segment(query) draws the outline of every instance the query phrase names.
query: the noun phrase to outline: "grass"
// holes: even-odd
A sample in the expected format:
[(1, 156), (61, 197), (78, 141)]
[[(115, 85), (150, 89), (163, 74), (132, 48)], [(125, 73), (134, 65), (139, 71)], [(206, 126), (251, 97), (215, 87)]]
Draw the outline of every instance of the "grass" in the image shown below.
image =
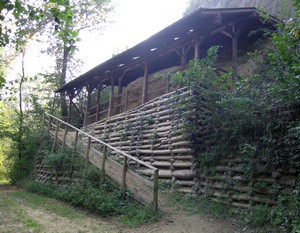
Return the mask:
[(6, 216), (14, 216), (12, 217), (16, 220), (14, 221), (17, 222), (21, 223), (25, 225), (25, 228), (32, 230), (34, 232), (40, 232), (42, 228), (40, 224), (36, 221), (30, 217), (28, 215), (25, 211), (21, 209), (18, 203), (11, 199), (5, 197), (1, 197), (3, 198), (0, 198), (0, 208), (5, 210)]
[(83, 217), (83, 215), (78, 214), (72, 209), (66, 206), (61, 205), (56, 203), (48, 203), (45, 207), (46, 210), (56, 214), (62, 217), (69, 218), (78, 218), (82, 219)]
[[(120, 222), (126, 226), (133, 227), (140, 225), (147, 222), (154, 222), (159, 220), (161, 216), (161, 213), (153, 214), (152, 207), (145, 206), (129, 198), (129, 197), (124, 201), (120, 199), (120, 192), (109, 183), (104, 183), (101, 188), (97, 187), (93, 187), (89, 185), (84, 187), (79, 184), (74, 185), (67, 188), (59, 188), (56, 186), (52, 186), (29, 180), (24, 180), (20, 185), (31, 192), (40, 193), (50, 197), (59, 199), (74, 206), (84, 208), (94, 213), (98, 213), (102, 216), (120, 216)], [(69, 209), (54, 203), (45, 203), (45, 198), (31, 193), (17, 192), (15, 196), (25, 199), (35, 205), (39, 205), (43, 204), (46, 210), (53, 212), (63, 217), (78, 218), (82, 217)]]
[(122, 217), (121, 215), (120, 221), (122, 224), (127, 226), (132, 227), (132, 228), (147, 222), (154, 222), (159, 221), (162, 215), (163, 214), (159, 211), (155, 214), (153, 214), (153, 210), (151, 205), (141, 208), (137, 204), (133, 203), (127, 207), (124, 215)]
[(18, 191), (16, 192), (11, 193), (11, 196), (13, 196), (17, 198), (20, 198), (25, 200), (29, 203), (37, 207), (43, 205), (49, 200), (45, 197), (34, 194), (22, 191)]
[(31, 204), (34, 208), (42, 207), (46, 209), (48, 211), (56, 214), (62, 217), (71, 218), (82, 218), (83, 216), (79, 214), (76, 213), (73, 209), (66, 206), (64, 206), (58, 203), (53, 202), (50, 198), (43, 196), (35, 194), (22, 191), (19, 191), (11, 193), (11, 196), (25, 200), (26, 200), (26, 202)]

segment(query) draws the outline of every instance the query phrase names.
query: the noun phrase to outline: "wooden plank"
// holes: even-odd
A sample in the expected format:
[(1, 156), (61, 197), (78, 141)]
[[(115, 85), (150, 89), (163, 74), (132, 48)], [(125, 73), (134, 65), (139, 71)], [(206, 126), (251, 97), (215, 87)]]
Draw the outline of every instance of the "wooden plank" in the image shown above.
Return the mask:
[[(133, 198), (146, 205), (153, 203), (153, 183), (132, 171), (127, 168), (126, 175), (126, 188), (133, 194)], [(105, 161), (105, 174), (114, 180), (120, 185), (122, 184), (122, 165), (107, 157)], [(91, 146), (89, 154), (89, 162), (98, 168), (101, 169), (103, 158), (103, 154), (97, 150), (92, 147)], [(66, 144), (71, 147), (74, 139), (71, 134), (68, 134)], [(80, 140), (81, 147), (82, 145), (83, 151), (87, 148), (87, 144), (81, 141)], [(62, 134), (59, 134), (58, 139), (62, 140), (61, 139)], [(83, 157), (84, 157), (84, 154), (79, 154)]]
[(148, 88), (148, 65), (149, 64), (145, 63), (144, 70), (144, 79), (143, 83), (142, 98), (142, 104), (145, 104), (147, 102)]
[(54, 152), (57, 139), (59, 126), (59, 121), (57, 121), (55, 132), (53, 143), (52, 148), (52, 154)]
[(113, 106), (114, 96), (114, 77), (111, 77), (111, 88), (109, 101), (108, 116), (109, 117), (113, 116), (112, 115)]
[(100, 83), (97, 87), (97, 92), (98, 90), (97, 95), (97, 100), (96, 115), (96, 121), (99, 121), (99, 113), (101, 101), (101, 91), (103, 83)]
[(71, 160), (69, 171), (68, 175), (70, 176), (72, 172), (74, 160), (74, 157), (76, 153), (77, 148), (78, 136), (78, 131), (76, 131), (75, 136), (73, 150)]
[(122, 177), (121, 189), (122, 199), (125, 199), (126, 183), (126, 179), (127, 163), (127, 157), (122, 158), (124, 159), (123, 162)]
[(125, 112), (127, 112), (128, 106), (128, 102), (129, 90), (126, 90), (125, 103)]
[(92, 138), (88, 137), (88, 142), (86, 147), (85, 156), (85, 161), (84, 170), (86, 171), (88, 163), (89, 163), (89, 156), (91, 145), (91, 139)]
[(103, 151), (102, 162), (100, 172), (100, 184), (103, 183), (105, 176), (105, 164), (107, 153), (107, 148), (108, 147), (104, 146)]

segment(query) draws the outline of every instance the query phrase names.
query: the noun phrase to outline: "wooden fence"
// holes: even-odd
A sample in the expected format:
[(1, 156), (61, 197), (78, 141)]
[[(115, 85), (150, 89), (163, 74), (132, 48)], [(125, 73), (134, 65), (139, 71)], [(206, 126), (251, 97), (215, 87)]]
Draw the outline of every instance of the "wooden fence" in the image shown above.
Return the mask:
[[(64, 150), (65, 146), (72, 148), (74, 153), (76, 152), (80, 155), (84, 157), (86, 162), (85, 166), (90, 162), (101, 170), (100, 180), (102, 180), (105, 174), (121, 185), (121, 191), (124, 195), (126, 188), (132, 193), (134, 198), (144, 204), (149, 204), (153, 202), (153, 211), (156, 212), (158, 207), (158, 175), (159, 169), (140, 160), (124, 152), (77, 128), (67, 123), (48, 113), (44, 113), (43, 118), (43, 128), (45, 128), (45, 124), (48, 123), (47, 132), (53, 139), (53, 151), (59, 140), (61, 143), (61, 150)], [(141, 166), (143, 166), (152, 171), (153, 179), (153, 183), (132, 171), (128, 167), (128, 160), (134, 161)], [(122, 165), (112, 159), (107, 155), (113, 152), (124, 158)], [(101, 147), (101, 152), (93, 147), (91, 144), (92, 139), (95, 147), (96, 142)], [(79, 138), (84, 138), (86, 142), (85, 142)], [(80, 145), (81, 151), (77, 150)]]

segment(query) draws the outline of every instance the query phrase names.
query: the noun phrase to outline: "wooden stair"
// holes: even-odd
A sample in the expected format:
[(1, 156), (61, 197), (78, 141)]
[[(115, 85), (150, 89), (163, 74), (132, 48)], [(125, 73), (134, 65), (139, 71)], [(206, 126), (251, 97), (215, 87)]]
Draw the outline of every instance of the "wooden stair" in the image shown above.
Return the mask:
[[(131, 170), (127, 168), (126, 173), (125, 179), (126, 189), (132, 194), (133, 198), (146, 205), (152, 203), (157, 210), (157, 202), (155, 205), (155, 197), (157, 200), (157, 191), (155, 194), (155, 182), (152, 182)], [(92, 143), (90, 147), (88, 155), (88, 161), (95, 166), (101, 170), (103, 165), (103, 161), (105, 161), (105, 175), (109, 177), (122, 186), (123, 179), (123, 173), (124, 169), (123, 165), (115, 161), (107, 155), (105, 160), (103, 160), (103, 152), (94, 148)], [(66, 134), (65, 129), (57, 128), (53, 121), (59, 122), (61, 124), (68, 124), (57, 118), (51, 115), (46, 113), (44, 116), (43, 127), (48, 133), (53, 140), (56, 146), (65, 143), (66, 147), (67, 146), (73, 149), (75, 137), (75, 132), (68, 129)], [(86, 153), (88, 145), (84, 140), (79, 138), (77, 142), (77, 148), (76, 152), (82, 157), (86, 158)], [(70, 126), (66, 128), (72, 128), (76, 129), (74, 126), (70, 127)], [(45, 115), (49, 116), (48, 120), (46, 119)], [(88, 135), (94, 140), (93, 136)], [(81, 130), (77, 129), (77, 131), (82, 132)], [(154, 175), (154, 170), (152, 170), (152, 171)], [(143, 163), (145, 162), (139, 161)], [(155, 170), (159, 170), (155, 168)]]

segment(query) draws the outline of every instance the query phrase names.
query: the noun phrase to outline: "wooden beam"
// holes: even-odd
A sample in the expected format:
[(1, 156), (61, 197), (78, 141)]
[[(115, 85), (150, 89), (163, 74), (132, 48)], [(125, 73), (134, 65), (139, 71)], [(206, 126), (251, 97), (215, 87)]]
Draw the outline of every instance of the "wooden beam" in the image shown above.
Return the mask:
[(82, 113), (78, 108), (72, 100), (72, 105), (73, 105), (75, 109), (78, 113), (79, 114), (81, 115), (81, 119), (83, 119), (83, 117), (84, 117)]
[(108, 116), (109, 117), (113, 116), (112, 115), (113, 106), (114, 94), (114, 78), (112, 75), (111, 80), (111, 88), (109, 101)]
[(142, 104), (145, 104), (147, 102), (148, 86), (148, 63), (144, 63), (144, 80), (143, 84), (142, 97)]
[(232, 63), (233, 75), (236, 80), (237, 78), (237, 65), (238, 67), (237, 60), (237, 55), (238, 57), (237, 51), (238, 35), (235, 34), (235, 25), (233, 25), (232, 28), (233, 35), (232, 40)]
[(89, 109), (89, 107), (91, 99), (91, 93), (93, 89), (91, 88), (93, 87), (87, 86), (86, 86), (88, 94), (87, 99), (86, 107), (85, 112), (84, 122), (83, 123), (83, 127), (86, 127), (88, 123)]
[(129, 90), (126, 90), (125, 97), (125, 112), (127, 112), (128, 108), (128, 102)]
[(220, 32), (229, 28), (233, 26), (231, 25), (236, 25), (236, 24), (246, 20), (250, 20), (248, 19), (258, 16), (255, 14), (251, 14), (251, 15), (241, 18), (240, 18), (225, 25), (218, 28), (217, 28), (209, 33), (210, 36)]
[[(120, 78), (119, 76), (118, 89), (118, 97), (119, 95), (118, 100), (118, 105), (120, 105), (122, 100), (121, 96), (122, 90), (122, 82), (124, 75), (124, 73)], [(118, 115), (120, 113), (121, 107), (119, 106), (117, 110)]]
[(101, 102), (100, 104), (101, 96), (101, 90), (103, 85), (102, 81), (99, 85), (98, 83), (97, 90), (97, 100), (96, 115), (96, 122), (100, 120), (99, 117), (100, 117), (99, 113), (100, 109), (100, 106)]
[(197, 61), (200, 57), (200, 50), (199, 52), (200, 41), (196, 39), (194, 42), (194, 59), (196, 60), (197, 58)]
[(257, 12), (255, 8), (241, 8), (239, 9), (206, 9), (202, 11), (201, 12), (202, 15), (209, 15), (220, 14), (237, 13), (248, 13), (246, 12), (252, 13), (252, 12), (257, 14)]

